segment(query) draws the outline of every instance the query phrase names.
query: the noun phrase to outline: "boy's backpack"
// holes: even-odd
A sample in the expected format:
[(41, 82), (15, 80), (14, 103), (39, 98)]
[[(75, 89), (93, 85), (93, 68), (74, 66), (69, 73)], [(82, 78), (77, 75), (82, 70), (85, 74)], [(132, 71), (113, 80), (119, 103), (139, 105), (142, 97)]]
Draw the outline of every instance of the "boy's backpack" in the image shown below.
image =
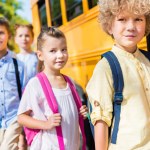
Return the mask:
[[(54, 113), (58, 113), (58, 107), (56, 99), (53, 92), (49, 81), (46, 76), (43, 72), (41, 72), (36, 75), (40, 82), (44, 93), (47, 100), (49, 106), (53, 112)], [(76, 90), (74, 85), (71, 80), (67, 76), (63, 75), (64, 78), (69, 85), (70, 88), (76, 104), (78, 112), (79, 112), (80, 108), (82, 105), (80, 98)], [(31, 129), (27, 128), (24, 128), (24, 129), (26, 136), (28, 144), (31, 145), (32, 141), (34, 137), (40, 130)], [(62, 132), (61, 126), (57, 126), (56, 129), (57, 137), (60, 149), (60, 150), (64, 150), (65, 149), (64, 144)], [(86, 150), (86, 142), (84, 130), (84, 125), (83, 118), (80, 114), (79, 118), (79, 122), (80, 128), (82, 135), (83, 138), (82, 139), (83, 141), (82, 150)]]
[[(110, 66), (112, 73), (113, 80), (114, 94), (113, 112), (114, 124), (114, 126), (111, 137), (111, 143), (116, 144), (117, 138), (118, 129), (120, 120), (121, 104), (123, 100), (123, 94), (124, 82), (122, 72), (119, 61), (118, 60), (114, 53), (111, 51), (104, 53), (102, 56), (106, 58)], [(145, 50), (140, 50), (145, 56), (149, 61), (150, 59), (150, 52), (144, 51)], [(91, 129), (94, 137), (94, 127), (91, 123), (90, 126), (91, 124)], [(110, 135), (110, 130), (109, 133)], [(91, 107), (91, 105), (89, 106)], [(89, 108), (91, 109), (93, 108)], [(111, 127), (110, 128), (111, 130)]]
[(15, 73), (17, 85), (17, 87), (20, 100), (21, 98), (22, 93), (20, 80), (19, 73), (17, 60), (14, 58), (12, 58), (13, 60), (14, 65), (15, 69)]

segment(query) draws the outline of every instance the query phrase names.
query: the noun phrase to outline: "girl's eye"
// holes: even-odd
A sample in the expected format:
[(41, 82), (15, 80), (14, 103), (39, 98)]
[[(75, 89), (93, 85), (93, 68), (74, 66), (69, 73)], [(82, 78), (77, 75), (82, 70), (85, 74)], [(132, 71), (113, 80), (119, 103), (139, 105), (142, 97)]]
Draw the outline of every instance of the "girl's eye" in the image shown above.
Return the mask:
[(54, 50), (50, 50), (51, 53), (54, 53), (56, 51)]
[(62, 49), (62, 52), (66, 52), (68, 50), (66, 49)]
[(24, 35), (27, 37), (29, 37), (29, 35)]

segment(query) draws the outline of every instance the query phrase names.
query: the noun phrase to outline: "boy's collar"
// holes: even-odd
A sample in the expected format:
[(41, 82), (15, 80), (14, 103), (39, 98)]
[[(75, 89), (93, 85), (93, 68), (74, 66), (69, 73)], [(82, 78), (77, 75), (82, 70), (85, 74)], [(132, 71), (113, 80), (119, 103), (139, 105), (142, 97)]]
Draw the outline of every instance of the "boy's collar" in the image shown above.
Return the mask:
[(126, 55), (128, 57), (132, 57), (130, 58), (137, 57), (139, 53), (139, 51), (138, 47), (134, 53), (130, 53), (114, 45), (112, 48), (112, 50), (121, 55)]
[(7, 49), (7, 53), (0, 59), (2, 62), (6, 62), (8, 59), (12, 58), (12, 57), (11, 53), (9, 49)]

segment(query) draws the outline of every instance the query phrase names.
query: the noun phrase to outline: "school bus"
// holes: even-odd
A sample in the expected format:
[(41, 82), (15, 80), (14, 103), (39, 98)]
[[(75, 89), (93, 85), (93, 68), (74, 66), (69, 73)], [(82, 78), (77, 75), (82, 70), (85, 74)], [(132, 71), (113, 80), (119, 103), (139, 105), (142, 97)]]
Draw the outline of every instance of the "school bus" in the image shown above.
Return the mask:
[[(94, 68), (96, 64), (100, 59), (101, 54), (111, 49), (113, 41), (110, 37), (103, 32), (98, 22), (99, 7), (97, 5), (97, 0), (31, 0), (32, 17), (35, 35), (36, 38), (40, 31), (41, 26), (45, 25), (52, 26), (56, 26), (65, 33), (67, 40), (68, 49), (69, 55), (69, 60), (66, 66), (63, 70), (63, 73), (67, 74), (72, 78), (80, 85), (85, 89), (86, 85), (92, 74)], [(140, 49), (147, 49), (146, 42), (150, 43), (145, 37), (139, 44)]]

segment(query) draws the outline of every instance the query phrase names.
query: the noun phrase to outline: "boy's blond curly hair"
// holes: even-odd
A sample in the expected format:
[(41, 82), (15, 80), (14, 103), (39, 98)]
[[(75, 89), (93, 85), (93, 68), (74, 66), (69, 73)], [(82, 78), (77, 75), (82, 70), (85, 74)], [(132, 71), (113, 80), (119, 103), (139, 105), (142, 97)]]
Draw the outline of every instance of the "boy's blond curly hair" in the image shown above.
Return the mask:
[(145, 15), (146, 19), (146, 28), (145, 35), (148, 35), (150, 32), (150, 0), (99, 0), (98, 4), (99, 6), (100, 12), (99, 17), (99, 21), (103, 29), (106, 33), (110, 35), (108, 31), (109, 27), (110, 27), (115, 16), (120, 12), (124, 10), (126, 10), (137, 15)]

